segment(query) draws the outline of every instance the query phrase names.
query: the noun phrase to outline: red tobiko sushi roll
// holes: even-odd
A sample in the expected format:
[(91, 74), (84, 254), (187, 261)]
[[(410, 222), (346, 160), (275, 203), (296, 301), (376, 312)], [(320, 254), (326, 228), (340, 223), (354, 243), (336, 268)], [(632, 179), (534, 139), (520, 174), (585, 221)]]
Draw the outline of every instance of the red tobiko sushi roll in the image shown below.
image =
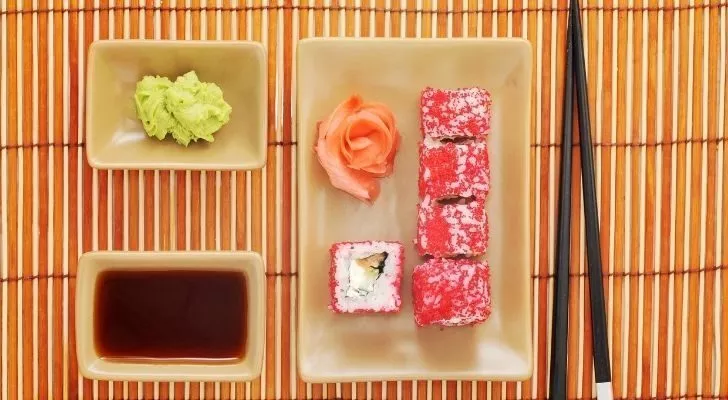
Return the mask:
[(360, 242), (345, 242), (335, 243), (330, 250), (331, 261), (329, 273), (330, 309), (337, 313), (381, 312), (386, 313), (399, 311), (401, 306), (401, 291), (402, 267), (404, 259), (404, 247), (400, 242), (378, 241), (362, 241)]
[(486, 90), (474, 87), (473, 88), (447, 89), (426, 88), (421, 94), (421, 128), (424, 137), (436, 140), (466, 138), (483, 138), (489, 134), (491, 123), (491, 96)]
[(481, 141), (470, 141), (462, 143), (443, 143), (427, 140), (420, 143), (419, 188), (419, 194), (421, 198), (428, 196), (437, 199), (456, 197), (469, 197), (484, 198), (488, 193), (490, 186), (490, 174), (488, 154), (486, 144)]
[(447, 326), (460, 326), (477, 324), (487, 320), (491, 312), (491, 301), (489, 268), (486, 262), (473, 259), (451, 259), (433, 258), (414, 268), (413, 277), (413, 296), (415, 321), (418, 326), (434, 325)]
[(442, 203), (427, 195), (418, 206), (417, 248), (421, 256), (429, 255), (435, 257), (476, 256), (485, 253), (488, 244), (489, 234), (487, 216), (486, 216), (484, 199), (461, 199), (465, 203)]

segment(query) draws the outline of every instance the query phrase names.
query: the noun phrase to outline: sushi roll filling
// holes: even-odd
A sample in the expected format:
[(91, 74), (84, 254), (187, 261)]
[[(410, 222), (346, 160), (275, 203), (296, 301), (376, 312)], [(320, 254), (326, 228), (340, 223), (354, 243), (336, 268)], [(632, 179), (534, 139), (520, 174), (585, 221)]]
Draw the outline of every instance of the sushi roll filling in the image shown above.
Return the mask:
[[(446, 143), (461, 144), (468, 143), (473, 141), (473, 139), (474, 138), (470, 137), (448, 136), (447, 137), (443, 137), (439, 142)], [(430, 142), (433, 140), (431, 139), (428, 141)]]
[(388, 256), (387, 252), (375, 253), (366, 257), (360, 258), (352, 258), (349, 267), (349, 286), (346, 293), (346, 297), (363, 297), (374, 291), (374, 287), (377, 280), (384, 272), (385, 262)]
[(442, 205), (466, 205), (476, 200), (475, 196), (469, 196), (465, 197), (461, 196), (448, 196), (437, 200), (438, 203)]

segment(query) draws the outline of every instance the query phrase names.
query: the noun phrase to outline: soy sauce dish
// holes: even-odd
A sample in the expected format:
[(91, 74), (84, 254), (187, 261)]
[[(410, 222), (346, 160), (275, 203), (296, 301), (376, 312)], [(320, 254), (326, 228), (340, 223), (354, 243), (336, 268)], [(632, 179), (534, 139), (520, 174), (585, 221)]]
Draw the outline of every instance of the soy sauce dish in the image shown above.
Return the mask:
[(76, 324), (78, 365), (82, 375), (90, 379), (152, 381), (244, 381), (256, 379), (261, 374), (265, 332), (265, 289), (263, 261), (258, 253), (246, 252), (91, 252), (83, 255), (79, 261), (76, 292)]

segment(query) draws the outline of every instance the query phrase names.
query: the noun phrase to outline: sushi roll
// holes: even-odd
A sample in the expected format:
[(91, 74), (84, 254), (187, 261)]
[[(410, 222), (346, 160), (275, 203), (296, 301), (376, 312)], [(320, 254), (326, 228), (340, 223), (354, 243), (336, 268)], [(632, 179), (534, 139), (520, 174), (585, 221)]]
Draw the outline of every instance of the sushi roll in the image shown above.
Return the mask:
[(383, 241), (363, 241), (361, 242), (345, 242), (335, 243), (330, 250), (331, 261), (329, 275), (330, 303), (329, 308), (337, 313), (380, 312), (384, 313), (399, 312), (401, 305), (401, 295), (400, 291), (404, 256), (404, 249), (402, 243)]
[(426, 195), (418, 206), (417, 237), (416, 243), (421, 256), (429, 255), (434, 257), (475, 256), (485, 253), (489, 237), (488, 223), (485, 208), (484, 199), (461, 199), (462, 202), (446, 203), (438, 201)]
[(478, 138), (483, 138), (489, 134), (491, 123), (491, 96), (486, 90), (474, 87), (471, 88), (451, 89), (444, 89), (426, 88), (421, 94), (420, 106), (421, 110), (421, 127), (423, 136), (434, 140)]
[(460, 326), (477, 324), (487, 320), (491, 312), (491, 301), (489, 268), (486, 262), (473, 259), (451, 259), (433, 258), (414, 268), (413, 277), (413, 295), (415, 323), (419, 326), (433, 325), (448, 326)]
[(419, 160), (419, 194), (421, 198), (428, 196), (437, 199), (456, 197), (470, 197), (483, 198), (487, 196), (490, 186), (490, 175), (488, 153), (486, 145), (483, 141), (471, 141), (463, 143), (443, 143), (427, 140), (420, 143)]

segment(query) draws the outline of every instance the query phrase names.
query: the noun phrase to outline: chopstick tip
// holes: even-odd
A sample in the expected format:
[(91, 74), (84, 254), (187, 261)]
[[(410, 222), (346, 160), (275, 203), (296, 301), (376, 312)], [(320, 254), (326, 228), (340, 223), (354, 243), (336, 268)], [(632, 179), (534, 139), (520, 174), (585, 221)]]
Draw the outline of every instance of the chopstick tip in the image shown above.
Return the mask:
[(596, 385), (597, 400), (613, 400), (613, 391), (611, 382), (597, 382)]

